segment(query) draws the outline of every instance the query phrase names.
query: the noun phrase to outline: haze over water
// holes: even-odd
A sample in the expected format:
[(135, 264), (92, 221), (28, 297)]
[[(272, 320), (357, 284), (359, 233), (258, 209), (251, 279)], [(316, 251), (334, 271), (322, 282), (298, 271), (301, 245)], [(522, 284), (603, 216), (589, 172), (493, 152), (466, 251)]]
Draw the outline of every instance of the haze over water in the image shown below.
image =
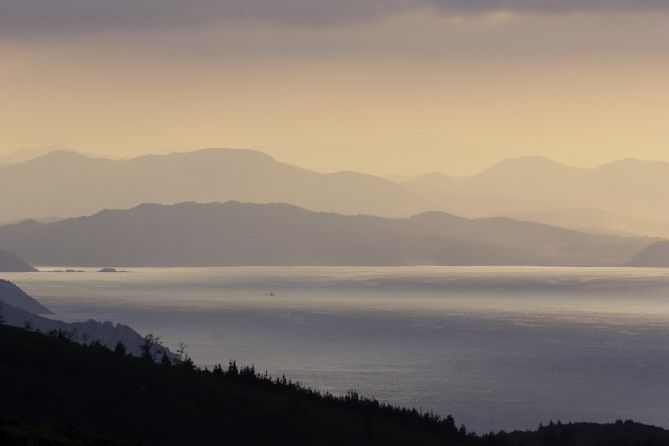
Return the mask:
[(404, 268), (334, 268), (330, 267), (133, 269), (123, 273), (18, 273), (5, 275), (53, 310), (56, 317), (70, 321), (91, 318), (126, 323), (142, 333), (157, 333), (171, 348), (184, 341), (197, 364), (225, 363), (231, 358), (336, 394), (353, 388), (386, 401), (455, 416), (457, 422), (477, 431), (533, 427), (550, 419), (600, 421), (627, 418), (668, 427), (669, 419), (669, 271), (657, 269), (607, 268), (420, 267)]

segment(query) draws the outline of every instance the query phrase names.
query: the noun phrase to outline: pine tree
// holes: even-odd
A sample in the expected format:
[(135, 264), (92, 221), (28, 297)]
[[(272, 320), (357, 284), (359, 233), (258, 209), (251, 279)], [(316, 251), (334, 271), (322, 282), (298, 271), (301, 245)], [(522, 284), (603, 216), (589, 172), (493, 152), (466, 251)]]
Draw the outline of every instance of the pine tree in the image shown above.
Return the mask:
[(140, 346), (141, 354), (141, 358), (148, 360), (154, 361), (154, 350), (158, 350), (156, 348), (162, 345), (160, 338), (150, 333), (145, 336), (143, 344)]
[(114, 349), (114, 353), (120, 356), (125, 356), (127, 352), (125, 345), (121, 342), (123, 341), (118, 341)]
[(172, 365), (172, 360), (170, 359), (166, 350), (163, 350), (162, 353), (161, 365), (168, 367)]

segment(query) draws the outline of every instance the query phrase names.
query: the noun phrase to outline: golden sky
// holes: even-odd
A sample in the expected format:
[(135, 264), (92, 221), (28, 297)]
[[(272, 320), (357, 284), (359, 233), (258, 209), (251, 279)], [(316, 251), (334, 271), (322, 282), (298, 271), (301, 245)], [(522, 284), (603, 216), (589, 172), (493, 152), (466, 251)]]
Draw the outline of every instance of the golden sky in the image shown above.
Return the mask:
[(510, 156), (541, 155), (574, 165), (591, 166), (626, 157), (669, 160), (669, 8), (651, 0), (637, 2), (605, 1), (566, 2), (564, 9), (527, 8), (528, 2), (508, 0), (502, 10), (490, 7), (493, 2), (433, 0), (339, 2), (284, 0), (220, 1), (194, 1), (188, 14), (178, 8), (179, 2), (150, 0), (109, 2), (57, 1), (64, 9), (30, 10), (39, 1), (11, 2), (0, 0), (0, 154), (24, 148), (59, 145), (89, 153), (125, 156), (212, 147), (257, 148), (284, 161), (322, 171), (357, 170), (378, 174), (415, 174), (431, 170), (468, 175)]

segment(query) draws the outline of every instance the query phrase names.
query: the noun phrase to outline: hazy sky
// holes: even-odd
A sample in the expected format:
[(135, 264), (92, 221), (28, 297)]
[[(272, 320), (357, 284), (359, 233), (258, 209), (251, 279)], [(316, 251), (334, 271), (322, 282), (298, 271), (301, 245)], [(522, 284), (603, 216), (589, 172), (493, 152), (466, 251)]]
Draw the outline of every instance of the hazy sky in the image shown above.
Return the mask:
[(626, 157), (669, 160), (669, 2), (665, 0), (309, 0), (0, 0), (0, 153), (31, 147), (61, 145), (85, 152), (123, 156), (207, 147), (244, 147), (261, 149), (284, 161), (324, 171), (346, 169), (382, 174), (433, 171), (471, 173), (508, 156), (541, 155), (584, 167)]

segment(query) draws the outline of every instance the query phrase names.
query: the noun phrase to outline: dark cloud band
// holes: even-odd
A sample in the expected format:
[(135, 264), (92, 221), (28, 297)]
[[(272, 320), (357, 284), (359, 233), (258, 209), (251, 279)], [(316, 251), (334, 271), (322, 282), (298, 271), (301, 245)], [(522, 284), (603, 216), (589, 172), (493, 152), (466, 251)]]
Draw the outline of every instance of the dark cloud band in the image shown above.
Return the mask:
[(501, 11), (537, 13), (559, 13), (597, 11), (615, 11), (620, 12), (658, 10), (669, 10), (669, 1), (665, 0), (187, 0), (0, 0), (0, 35), (27, 34), (44, 35), (101, 29), (131, 29), (197, 26), (228, 21), (242, 21), (247, 20), (289, 25), (322, 26), (370, 21), (384, 16), (422, 9), (426, 9), (443, 14), (474, 14)]
[(639, 12), (651, 10), (669, 10), (669, 3), (665, 0), (429, 0), (429, 3), (444, 11), (448, 11), (456, 13), (476, 13), (506, 11), (511, 12), (542, 13), (598, 12)]

